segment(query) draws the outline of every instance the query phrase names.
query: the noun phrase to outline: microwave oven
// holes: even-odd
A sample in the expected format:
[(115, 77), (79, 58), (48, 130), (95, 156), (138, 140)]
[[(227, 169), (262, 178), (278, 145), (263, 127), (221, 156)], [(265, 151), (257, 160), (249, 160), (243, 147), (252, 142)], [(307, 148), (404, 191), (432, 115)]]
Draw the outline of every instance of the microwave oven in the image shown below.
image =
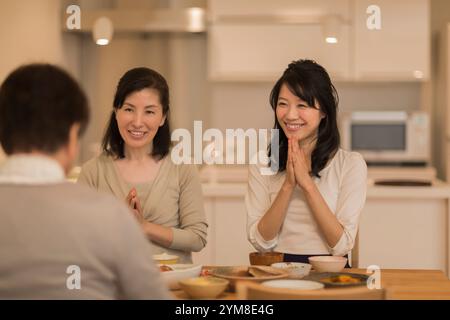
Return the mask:
[(420, 111), (411, 112), (397, 111), (359, 111), (357, 112), (345, 113), (341, 115), (340, 122), (340, 130), (342, 138), (342, 145), (343, 149), (354, 151), (361, 153), (368, 165), (409, 165), (424, 166), (430, 163), (430, 121), (429, 116), (426, 112)]

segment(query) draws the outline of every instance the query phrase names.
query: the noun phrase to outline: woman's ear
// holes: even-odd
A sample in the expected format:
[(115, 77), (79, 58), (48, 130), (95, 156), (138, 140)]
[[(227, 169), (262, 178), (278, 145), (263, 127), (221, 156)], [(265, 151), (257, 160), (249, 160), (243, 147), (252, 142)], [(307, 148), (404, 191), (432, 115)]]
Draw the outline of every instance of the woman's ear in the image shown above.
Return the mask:
[(165, 114), (162, 118), (161, 122), (159, 126), (160, 127), (162, 127), (164, 124), (166, 119), (166, 115)]

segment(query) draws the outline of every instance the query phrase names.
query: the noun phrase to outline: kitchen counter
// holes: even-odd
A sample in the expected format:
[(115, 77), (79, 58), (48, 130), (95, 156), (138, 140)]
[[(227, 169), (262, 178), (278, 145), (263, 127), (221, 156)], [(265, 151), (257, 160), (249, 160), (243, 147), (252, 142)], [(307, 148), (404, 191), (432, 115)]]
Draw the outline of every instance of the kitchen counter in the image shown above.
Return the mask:
[[(417, 187), (377, 186), (373, 184), (373, 180), (368, 182), (367, 197), (368, 199), (373, 198), (385, 198), (406, 199), (411, 198), (415, 199), (419, 198), (428, 199), (450, 199), (450, 185), (439, 181), (435, 181), (432, 186)], [(202, 187), (203, 193), (205, 197), (243, 197), (246, 191), (247, 185), (245, 182), (223, 183), (207, 183), (203, 182)]]

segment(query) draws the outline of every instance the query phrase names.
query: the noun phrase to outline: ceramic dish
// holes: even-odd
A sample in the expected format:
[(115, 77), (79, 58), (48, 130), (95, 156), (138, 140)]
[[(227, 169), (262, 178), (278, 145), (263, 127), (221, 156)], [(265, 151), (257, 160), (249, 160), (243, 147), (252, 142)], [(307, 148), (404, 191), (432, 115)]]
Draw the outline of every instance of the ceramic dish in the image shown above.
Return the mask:
[(326, 272), (328, 273), (312, 273), (308, 276), (304, 278), (306, 280), (317, 281), (325, 285), (325, 287), (344, 287), (359, 286), (363, 286), (367, 285), (367, 279), (370, 277), (364, 274), (346, 273), (337, 272), (339, 273)]
[(211, 299), (216, 298), (225, 291), (228, 286), (229, 281), (225, 279), (213, 277), (195, 277), (197, 278), (192, 278), (181, 280), (179, 283), (181, 287), (191, 298), (200, 299)]
[(262, 285), (274, 288), (294, 289), (297, 290), (314, 290), (323, 289), (325, 285), (319, 282), (307, 280), (272, 280), (270, 281), (266, 281), (262, 283)]
[(244, 281), (261, 282), (278, 279), (286, 278), (290, 275), (287, 271), (267, 266), (227, 266), (225, 267), (218, 267), (211, 270), (210, 274), (216, 277), (222, 278), (226, 279), (230, 281), (230, 286), (233, 290), (237, 281)]
[[(186, 264), (173, 264), (169, 265), (159, 265), (160, 271), (161, 269), (161, 274), (166, 283), (171, 290), (175, 290), (180, 288), (179, 283), (180, 280), (197, 277), (200, 275), (202, 269), (202, 265)], [(168, 271), (163, 271), (165, 269)]]
[(301, 279), (309, 274), (312, 266), (310, 264), (294, 262), (283, 262), (279, 263), (275, 263), (271, 265), (272, 267), (281, 269), (286, 270), (289, 274), (291, 279), (292, 278)]

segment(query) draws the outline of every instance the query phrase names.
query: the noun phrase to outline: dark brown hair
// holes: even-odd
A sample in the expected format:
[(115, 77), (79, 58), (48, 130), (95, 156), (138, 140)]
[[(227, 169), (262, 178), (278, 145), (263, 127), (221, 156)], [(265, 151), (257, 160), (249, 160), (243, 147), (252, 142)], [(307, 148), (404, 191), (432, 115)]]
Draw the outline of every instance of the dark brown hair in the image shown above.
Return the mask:
[(121, 109), (126, 98), (130, 94), (147, 88), (154, 89), (158, 92), (163, 111), (163, 113), (166, 117), (164, 124), (158, 130), (153, 140), (152, 156), (156, 157), (160, 159), (167, 155), (169, 152), (171, 141), (170, 137), (169, 116), (169, 90), (167, 82), (161, 74), (149, 68), (142, 67), (129, 70), (122, 76), (118, 83), (113, 103), (113, 108), (102, 142), (102, 148), (108, 154), (118, 158), (124, 158), (124, 141), (120, 134), (115, 114), (118, 109)]
[(75, 80), (65, 71), (58, 67), (48, 64), (30, 64), (18, 68), (7, 77), (0, 88), (0, 143), (7, 154), (37, 150), (47, 153), (54, 153), (61, 147), (67, 144), (69, 139), (69, 132), (72, 125), (76, 123), (80, 124), (79, 136), (83, 134), (89, 119), (89, 108), (87, 99), (83, 91)]

